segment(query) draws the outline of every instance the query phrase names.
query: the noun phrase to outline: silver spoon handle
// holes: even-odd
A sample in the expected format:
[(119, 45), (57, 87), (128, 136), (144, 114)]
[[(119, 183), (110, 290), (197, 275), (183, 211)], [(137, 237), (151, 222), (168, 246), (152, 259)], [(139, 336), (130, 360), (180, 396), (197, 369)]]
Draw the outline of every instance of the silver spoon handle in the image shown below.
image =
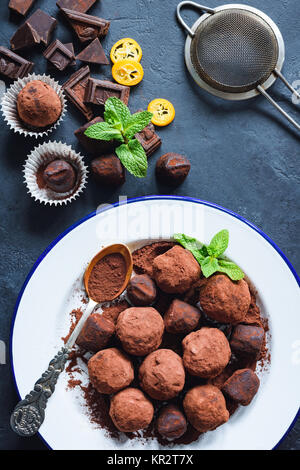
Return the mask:
[(21, 436), (26, 437), (30, 437), (37, 433), (45, 418), (45, 411), (48, 400), (53, 393), (59, 376), (64, 369), (70, 353), (70, 349), (64, 346), (50, 362), (47, 370), (43, 374), (39, 380), (35, 383), (34, 388), (26, 397), (17, 404), (11, 416), (10, 424), (14, 431)]

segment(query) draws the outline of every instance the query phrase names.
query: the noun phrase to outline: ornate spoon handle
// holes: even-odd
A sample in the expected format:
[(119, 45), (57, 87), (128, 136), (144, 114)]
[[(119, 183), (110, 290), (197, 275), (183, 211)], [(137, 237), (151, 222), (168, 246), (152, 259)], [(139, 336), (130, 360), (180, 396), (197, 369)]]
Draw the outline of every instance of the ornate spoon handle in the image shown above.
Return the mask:
[(48, 369), (43, 374), (41, 378), (35, 383), (34, 388), (25, 398), (18, 403), (13, 412), (10, 421), (12, 429), (21, 436), (25, 437), (29, 437), (37, 433), (45, 418), (45, 410), (48, 400), (51, 396), (53, 394), (58, 377), (64, 369), (70, 353), (70, 348), (64, 346), (57, 354), (49, 364)]

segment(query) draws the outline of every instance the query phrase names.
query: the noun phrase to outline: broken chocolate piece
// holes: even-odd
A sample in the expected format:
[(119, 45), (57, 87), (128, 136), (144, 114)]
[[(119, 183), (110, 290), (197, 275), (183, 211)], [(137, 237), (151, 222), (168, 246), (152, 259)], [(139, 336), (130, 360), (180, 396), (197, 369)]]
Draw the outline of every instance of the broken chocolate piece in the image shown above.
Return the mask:
[(28, 23), (24, 23), (15, 33), (10, 40), (11, 47), (14, 51), (34, 46), (35, 45), (40, 43), (40, 38), (38, 34)]
[(109, 62), (106, 56), (103, 48), (98, 38), (96, 38), (82, 51), (77, 55), (76, 59), (80, 60), (84, 62), (100, 64), (105, 65), (109, 65)]
[(0, 73), (8, 77), (13, 79), (22, 78), (28, 74), (32, 69), (34, 65), (33, 63), (21, 57), (10, 50), (0, 45)]
[(143, 128), (145, 129), (139, 133), (135, 135), (135, 137), (141, 144), (144, 149), (147, 156), (148, 157), (150, 156), (161, 146), (162, 142), (160, 138), (156, 132), (154, 126), (151, 122), (147, 127)]
[(64, 8), (77, 11), (79, 12), (86, 13), (97, 0), (57, 0), (56, 5), (60, 8)]
[(50, 62), (58, 69), (62, 71), (69, 65), (73, 63), (75, 58), (74, 53), (71, 52), (69, 48), (68, 48), (57, 39), (43, 52), (44, 57)]
[(52, 17), (40, 9), (38, 9), (27, 19), (26, 23), (32, 27), (40, 37), (40, 41), (45, 45), (49, 45), (51, 35), (53, 31), (57, 24), (56, 19)]
[(8, 5), (10, 9), (22, 15), (23, 16), (25, 16), (35, 1), (36, 0), (10, 0), (9, 5)]
[(108, 33), (110, 22), (104, 19), (71, 10), (64, 8), (60, 9), (65, 15), (69, 21), (71, 25), (75, 31), (80, 41), (83, 42), (91, 41), (100, 36), (104, 36)]
[(73, 57), (74, 55), (74, 59), (70, 64), (70, 66), (72, 66), (76, 65), (76, 61), (74, 49), (73, 43), (67, 43), (63, 45), (72, 53)]
[(130, 87), (125, 86), (121, 85), (108, 81), (99, 80), (92, 78), (90, 78), (87, 85), (84, 100), (86, 103), (90, 103), (95, 105), (99, 105), (104, 107), (106, 100), (111, 97), (116, 97), (120, 99), (126, 105), (128, 104), (130, 92)]
[(89, 66), (85, 66), (75, 72), (63, 86), (63, 88), (67, 97), (84, 115), (88, 121), (93, 118), (93, 112), (89, 105), (85, 105), (84, 101), (84, 97), (87, 84), (90, 77), (90, 71)]
[(256, 374), (250, 369), (241, 369), (234, 372), (232, 376), (223, 384), (222, 390), (225, 394), (227, 396), (234, 401), (244, 406), (248, 406), (256, 394), (260, 385), (260, 381)]
[(86, 151), (95, 156), (106, 154), (113, 153), (116, 147), (120, 145), (120, 142), (114, 141), (106, 141), (94, 139), (87, 137), (84, 133), (87, 128), (93, 124), (100, 122), (103, 122), (103, 118), (98, 116), (75, 131), (74, 133), (76, 137), (80, 143), (86, 150)]

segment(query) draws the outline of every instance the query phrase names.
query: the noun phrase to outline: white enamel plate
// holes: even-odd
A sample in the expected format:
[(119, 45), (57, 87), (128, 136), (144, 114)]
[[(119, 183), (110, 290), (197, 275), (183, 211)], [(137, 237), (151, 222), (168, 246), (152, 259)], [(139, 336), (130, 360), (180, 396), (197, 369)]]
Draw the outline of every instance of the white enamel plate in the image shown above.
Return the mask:
[[(47, 367), (49, 362), (62, 345), (61, 337), (68, 333), (71, 309), (82, 306), (80, 302), (82, 276), (87, 263), (103, 246), (117, 241), (134, 246), (157, 239), (169, 239), (176, 231), (194, 236), (208, 244), (213, 235), (226, 227), (230, 233), (230, 243), (226, 254), (243, 269), (258, 291), (258, 301), (264, 315), (269, 318), (271, 362), (268, 370), (261, 375), (261, 386), (250, 406), (240, 408), (227, 423), (215, 431), (207, 433), (188, 446), (177, 446), (172, 449), (271, 449), (282, 439), (294, 421), (299, 409), (300, 383), (300, 321), (299, 308), (300, 300), (299, 279), (290, 263), (274, 243), (261, 231), (239, 216), (216, 205), (189, 198), (153, 196), (129, 201), (125, 204), (111, 206), (90, 215), (56, 239), (37, 261), (24, 284), (17, 303), (11, 338), (12, 365), (19, 394), (23, 399)], [(126, 449), (166, 449), (153, 440), (146, 441), (110, 438), (105, 432), (90, 422), (83, 399), (73, 390), (67, 389), (68, 373), (63, 373), (60, 377), (54, 394), (49, 401), (44, 422), (40, 430), (40, 435), (51, 449), (105, 449), (109, 450)]]

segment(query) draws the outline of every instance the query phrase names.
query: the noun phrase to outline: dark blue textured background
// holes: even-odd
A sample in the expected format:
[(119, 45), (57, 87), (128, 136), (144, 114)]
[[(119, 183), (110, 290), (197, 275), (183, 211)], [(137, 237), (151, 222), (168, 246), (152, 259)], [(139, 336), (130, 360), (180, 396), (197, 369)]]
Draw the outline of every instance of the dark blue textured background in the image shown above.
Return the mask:
[[(173, 124), (159, 132), (163, 140), (163, 147), (150, 159), (148, 176), (143, 182), (128, 175), (126, 184), (116, 191), (101, 189), (90, 179), (87, 189), (78, 200), (63, 208), (45, 207), (34, 202), (27, 194), (23, 183), (22, 166), (27, 155), (37, 143), (34, 139), (25, 139), (12, 133), (2, 121), (0, 128), (1, 141), (0, 172), (0, 227), (1, 231), (0, 250), (1, 260), (0, 283), (0, 339), (8, 345), (11, 319), (18, 293), (28, 272), (39, 255), (56, 236), (76, 221), (95, 209), (102, 202), (116, 202), (119, 195), (136, 196), (155, 194), (175, 194), (192, 196), (220, 204), (240, 214), (258, 226), (274, 240), (289, 258), (298, 272), (300, 271), (299, 241), (299, 199), (299, 136), (263, 98), (237, 103), (226, 102), (213, 97), (198, 88), (191, 80), (185, 68), (183, 54), (185, 35), (178, 25), (174, 15), (178, 0), (101, 0), (89, 12), (111, 20), (111, 30), (102, 44), (108, 54), (114, 42), (123, 37), (133, 37), (142, 45), (144, 55), (142, 61), (145, 71), (144, 81), (132, 91), (130, 106), (132, 110), (146, 107), (149, 101), (157, 97), (164, 97), (172, 101), (176, 109), (176, 119)], [(299, 0), (254, 0), (243, 2), (262, 9), (279, 25), (286, 43), (286, 60), (284, 72), (290, 82), (300, 78), (300, 29)], [(0, 366), (0, 449), (42, 449), (46, 448), (39, 438), (24, 440), (13, 434), (9, 427), (9, 415), (17, 399), (9, 364)], [(185, 153), (191, 160), (192, 170), (184, 184), (173, 192), (157, 183), (154, 174), (155, 162), (160, 155), (169, 151)], [(50, 136), (50, 140), (61, 140), (81, 150), (73, 133), (85, 120), (70, 103), (68, 115), (62, 125)], [(79, 42), (59, 13), (54, 0), (37, 0), (34, 9), (40, 7), (60, 20), (54, 35), (64, 42), (74, 41), (76, 53), (82, 50)], [(8, 13), (7, 1), (0, 1), (0, 44), (9, 47), (9, 39), (22, 19)], [(278, 81), (272, 88), (272, 95), (300, 121), (299, 107), (292, 106), (290, 93)], [(36, 60), (35, 73), (49, 72), (62, 83), (71, 72), (57, 73), (48, 68), (40, 48), (32, 54), (24, 52), (24, 56)], [(281, 449), (300, 449), (300, 419), (280, 446)], [(94, 67), (93, 76), (111, 78), (110, 67)], [(198, 16), (193, 12), (183, 14), (192, 24)], [(219, 6), (217, 0), (206, 0), (208, 7)], [(280, 418), (274, 410), (274, 417)]]

